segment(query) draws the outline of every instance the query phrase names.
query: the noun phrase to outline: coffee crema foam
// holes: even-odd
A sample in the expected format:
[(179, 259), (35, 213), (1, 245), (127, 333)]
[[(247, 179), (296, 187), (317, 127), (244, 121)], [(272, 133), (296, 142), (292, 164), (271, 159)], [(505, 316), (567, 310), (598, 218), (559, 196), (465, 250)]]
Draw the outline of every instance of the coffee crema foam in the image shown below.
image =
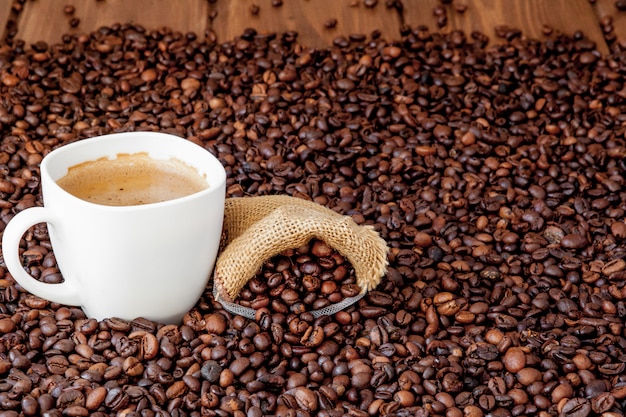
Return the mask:
[(69, 193), (79, 198), (96, 204), (112, 206), (128, 206), (150, 204), (171, 200), (193, 194), (208, 188), (208, 182), (196, 169), (175, 158), (165, 160), (153, 159), (146, 153), (137, 153), (133, 154), (119, 153), (116, 159), (103, 158), (78, 164), (69, 168), (68, 173), (57, 181), (58, 185)]

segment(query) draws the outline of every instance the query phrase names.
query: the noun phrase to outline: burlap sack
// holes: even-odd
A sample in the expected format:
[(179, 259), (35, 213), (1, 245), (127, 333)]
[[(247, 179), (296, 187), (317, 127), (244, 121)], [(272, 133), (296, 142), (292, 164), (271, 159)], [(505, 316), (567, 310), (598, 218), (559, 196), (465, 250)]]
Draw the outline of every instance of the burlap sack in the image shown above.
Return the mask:
[(354, 269), (357, 283), (361, 289), (361, 296), (378, 285), (386, 270), (388, 248), (385, 242), (371, 226), (359, 226), (349, 216), (344, 216), (313, 202), (287, 196), (261, 196), (261, 197), (226, 198), (223, 232), (220, 252), (217, 259), (214, 274), (214, 293), (217, 299), (231, 307), (233, 302), (247, 282), (257, 274), (265, 262), (288, 249), (295, 249), (307, 243), (313, 238), (323, 241), (347, 259)]

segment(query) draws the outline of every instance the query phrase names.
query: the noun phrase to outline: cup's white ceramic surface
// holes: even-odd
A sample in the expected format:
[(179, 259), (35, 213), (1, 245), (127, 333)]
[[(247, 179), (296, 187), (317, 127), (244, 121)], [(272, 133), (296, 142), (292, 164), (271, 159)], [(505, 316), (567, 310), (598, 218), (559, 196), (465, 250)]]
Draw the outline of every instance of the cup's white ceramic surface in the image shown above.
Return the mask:
[[(80, 141), (60, 147), (44, 157), (41, 164), (41, 178), (44, 206), (31, 208), (18, 213), (5, 228), (2, 249), (7, 269), (21, 286), (33, 294), (57, 303), (81, 306), (87, 316), (98, 319), (114, 317), (130, 320), (139, 317), (165, 323), (179, 323), (185, 313), (193, 307), (204, 291), (217, 255), (223, 223), (226, 174), (220, 162), (205, 149), (187, 140), (171, 135), (149, 132), (133, 132), (107, 135)], [(80, 163), (105, 157), (113, 158), (120, 153), (135, 153), (146, 152), (154, 159), (178, 159), (196, 168), (201, 175), (205, 175), (209, 185), (207, 189), (188, 196), (159, 203), (131, 206), (109, 206), (94, 204), (80, 199), (63, 190), (55, 181), (64, 176), (69, 168)], [(64, 283), (50, 284), (37, 281), (24, 270), (20, 257), (19, 241), (29, 227), (42, 222), (47, 223), (52, 246)]]

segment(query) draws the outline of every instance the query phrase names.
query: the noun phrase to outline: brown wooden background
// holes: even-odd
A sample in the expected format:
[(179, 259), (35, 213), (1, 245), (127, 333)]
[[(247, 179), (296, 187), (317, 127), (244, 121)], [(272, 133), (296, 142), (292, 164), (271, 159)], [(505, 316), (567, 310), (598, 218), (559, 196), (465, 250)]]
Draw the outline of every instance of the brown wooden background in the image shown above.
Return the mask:
[[(626, 46), (626, 12), (619, 12), (613, 0), (454, 0), (446, 2), (447, 24), (439, 28), (432, 8), (442, 4), (441, 0), (402, 0), (403, 10), (389, 7), (389, 0), (377, 0), (375, 7), (367, 7), (373, 0), (282, 0), (282, 6), (273, 5), (276, 0), (6, 0), (0, 0), (0, 28), (4, 28), (3, 38), (23, 39), (28, 45), (41, 40), (51, 43), (59, 42), (63, 33), (90, 32), (101, 26), (116, 23), (138, 23), (149, 29), (167, 26), (182, 32), (192, 31), (202, 36), (209, 30), (213, 30), (219, 41), (225, 41), (243, 33), (244, 29), (251, 27), (264, 32), (298, 31), (300, 43), (313, 47), (324, 47), (338, 36), (358, 33), (368, 35), (377, 28), (387, 40), (399, 39), (401, 26), (427, 25), (431, 31), (445, 32), (457, 29), (467, 32), (480, 31), (488, 35), (492, 43), (499, 41), (493, 29), (499, 24), (522, 30), (525, 36), (544, 40), (547, 26), (557, 33), (571, 34), (579, 30), (596, 43), (600, 51), (606, 53), (612, 45)], [(607, 18), (612, 19), (613, 29), (607, 39), (603, 30), (609, 30)], [(336, 25), (333, 29), (325, 26), (330, 19), (336, 19)], [(72, 15), (65, 12), (65, 6), (73, 6), (75, 10)], [(80, 20), (77, 27), (70, 27), (72, 17)], [(259, 6), (257, 15), (250, 12), (253, 6)], [(466, 9), (462, 14), (456, 9), (464, 5)]]

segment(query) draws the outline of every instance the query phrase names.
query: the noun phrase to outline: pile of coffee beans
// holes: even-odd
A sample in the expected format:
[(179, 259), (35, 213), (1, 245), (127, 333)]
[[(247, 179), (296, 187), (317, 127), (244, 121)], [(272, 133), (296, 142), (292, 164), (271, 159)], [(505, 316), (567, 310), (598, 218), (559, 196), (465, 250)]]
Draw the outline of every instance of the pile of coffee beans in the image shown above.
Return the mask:
[[(60, 45), (11, 43), (0, 47), (0, 230), (20, 210), (42, 204), (38, 165), (49, 150), (83, 138), (111, 132), (148, 130), (175, 133), (207, 148), (220, 159), (228, 173), (227, 197), (284, 194), (311, 200), (375, 228), (390, 246), (389, 268), (380, 285), (357, 303), (336, 315), (313, 318), (308, 310), (354, 291), (352, 267), (323, 242), (315, 241), (268, 261), (239, 299), (257, 307), (256, 320), (230, 315), (207, 292), (180, 325), (164, 325), (139, 318), (130, 322), (112, 318), (100, 322), (86, 318), (79, 308), (50, 303), (27, 293), (0, 267), (0, 416), (203, 416), (238, 417), (495, 416), (620, 417), (626, 408), (626, 222), (626, 54), (621, 49), (604, 58), (581, 33), (538, 42), (514, 34), (501, 46), (487, 48), (484, 34), (433, 33), (422, 27), (404, 31), (402, 39), (391, 43), (377, 37), (339, 37), (328, 49), (310, 49), (297, 43), (297, 33), (261, 34), (249, 29), (235, 40), (218, 44), (210, 32), (205, 39), (164, 29), (153, 31), (130, 25), (113, 25), (89, 34), (66, 35)], [(43, 224), (24, 234), (24, 263), (33, 276), (50, 283), (62, 280)]]
[(347, 297), (354, 297), (361, 293), (361, 288), (357, 285), (354, 270), (347, 260), (322, 241), (313, 239), (310, 243), (302, 247), (287, 251), (265, 263), (262, 271), (248, 282), (239, 295), (238, 303), (245, 307), (250, 307), (256, 310), (268, 306), (272, 312), (283, 313), (291, 311), (301, 313), (306, 311), (317, 310), (342, 301)]

